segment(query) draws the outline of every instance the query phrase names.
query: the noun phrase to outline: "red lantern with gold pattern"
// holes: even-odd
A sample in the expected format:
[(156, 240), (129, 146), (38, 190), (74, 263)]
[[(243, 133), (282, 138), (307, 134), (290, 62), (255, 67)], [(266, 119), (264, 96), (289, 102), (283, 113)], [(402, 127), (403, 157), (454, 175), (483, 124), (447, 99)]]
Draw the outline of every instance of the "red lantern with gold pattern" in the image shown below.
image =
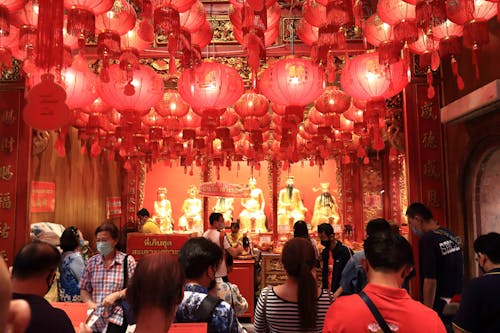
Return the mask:
[(339, 114), (344, 112), (350, 107), (351, 101), (351, 97), (346, 94), (336, 86), (328, 86), (325, 90), (323, 94), (316, 100), (315, 106), (317, 110), (321, 113), (329, 114), (330, 113), (335, 113)]

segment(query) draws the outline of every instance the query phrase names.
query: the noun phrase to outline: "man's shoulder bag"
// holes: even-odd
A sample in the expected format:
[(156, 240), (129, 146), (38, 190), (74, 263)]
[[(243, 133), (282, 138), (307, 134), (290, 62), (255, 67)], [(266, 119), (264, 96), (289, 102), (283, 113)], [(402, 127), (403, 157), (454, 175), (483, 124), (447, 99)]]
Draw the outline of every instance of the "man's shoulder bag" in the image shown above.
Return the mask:
[[(220, 298), (213, 296), (207, 295), (200, 303), (194, 314), (195, 318), (200, 322), (209, 322), (213, 311), (218, 304), (222, 302)], [(208, 325), (208, 333), (216, 333), (216, 329)]]

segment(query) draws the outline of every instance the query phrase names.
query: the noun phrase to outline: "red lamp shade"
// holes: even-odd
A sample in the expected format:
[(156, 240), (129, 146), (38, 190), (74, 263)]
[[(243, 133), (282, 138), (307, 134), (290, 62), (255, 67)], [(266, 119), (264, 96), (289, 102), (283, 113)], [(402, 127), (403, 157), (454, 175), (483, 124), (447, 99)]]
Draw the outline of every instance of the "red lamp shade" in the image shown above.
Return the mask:
[(97, 32), (112, 31), (119, 35), (123, 35), (134, 28), (136, 19), (135, 11), (131, 5), (126, 1), (124, 0), (115, 0), (114, 4), (110, 10), (97, 16), (95, 22)]
[(318, 41), (319, 34), (319, 28), (313, 26), (303, 19), (301, 19), (297, 28), (297, 34), (300, 39), (307, 45), (311, 46)]
[(446, 2), (446, 8), (448, 19), (457, 24), (462, 25), (472, 20), (483, 20), (487, 21), (497, 14), (497, 5), (493, 2), (482, 0), (451, 0)]
[(268, 113), (269, 103), (267, 99), (264, 95), (259, 94), (252, 91), (248, 91), (242, 95), (236, 103), (234, 107), (235, 110), (238, 115), (243, 118), (248, 117), (260, 117)]
[(363, 111), (355, 106), (353, 103), (350, 108), (345, 112), (343, 114), (344, 117), (356, 123), (360, 123), (363, 122), (364, 118), (363, 117)]
[(186, 115), (189, 111), (189, 105), (185, 102), (177, 91), (173, 90), (166, 90), (163, 95), (162, 99), (156, 104), (155, 109), (159, 115), (166, 117), (182, 117)]
[(70, 109), (79, 108), (83, 108), (92, 103), (97, 97), (96, 85), (97, 81), (97, 76), (87, 68), (77, 68), (74, 66), (66, 68), (62, 72), (62, 76), (64, 83), (66, 94), (66, 104)]
[(332, 113), (337, 113), (339, 114), (344, 112), (350, 107), (351, 103), (351, 97), (346, 94), (336, 86), (330, 86), (325, 89), (323, 94), (316, 100), (315, 106), (317, 110), (321, 113), (327, 114)]
[(117, 64), (109, 66), (109, 82), (104, 82), (100, 79), (97, 86), (98, 92), (103, 101), (122, 112), (143, 114), (149, 111), (149, 109), (157, 104), (162, 97), (164, 88), (162, 79), (149, 67), (140, 64), (138, 69), (134, 71), (133, 79), (130, 81), (126, 71), (121, 70)]
[(191, 33), (196, 31), (203, 25), (206, 20), (206, 15), (205, 10), (203, 4), (198, 0), (190, 9), (180, 14), (180, 24), (181, 28)]
[(385, 22), (394, 26), (394, 36), (396, 41), (403, 42), (413, 42), (417, 40), (418, 36), (416, 21), (416, 16), (415, 5), (410, 4), (400, 0), (380, 0), (377, 5), (377, 12), (380, 18)]
[(267, 97), (272, 102), (283, 105), (292, 106), (304, 106), (312, 102), (323, 93), (325, 85), (324, 74), (323, 70), (311, 61), (304, 59), (292, 57), (280, 60), (272, 64), (261, 74), (259, 82), (259, 91)]
[(128, 31), (128, 32), (121, 36), (121, 45), (122, 49), (135, 49), (139, 51), (142, 51), (151, 46), (154, 39), (154, 30), (150, 22), (146, 20), (137, 20), (134, 28)]
[(183, 99), (194, 108), (201, 109), (223, 109), (236, 102), (243, 92), (243, 82), (239, 74), (234, 68), (215, 62), (204, 62), (199, 66), (183, 71), (178, 82), (178, 90)]
[(191, 34), (191, 43), (192, 45), (197, 47), (201, 50), (202, 49), (209, 44), (213, 36), (213, 30), (209, 22), (205, 20), (204, 21), (200, 28), (196, 31), (192, 33)]
[(327, 24), (326, 17), (326, 6), (319, 3), (315, 0), (305, 0), (303, 7), (303, 18), (311, 25), (316, 27), (320, 27)]
[(400, 42), (395, 40), (394, 31), (394, 27), (381, 20), (377, 14), (374, 14), (365, 21), (363, 25), (363, 33), (367, 41), (374, 46), (378, 47), (379, 55), (379, 62), (382, 64), (388, 64), (396, 62), (400, 59), (400, 53), (402, 45)]
[(201, 117), (192, 111), (189, 111), (186, 115), (180, 118), (180, 121), (182, 128), (195, 129), (200, 127), (201, 125)]
[(195, 4), (197, 0), (152, 0), (152, 4), (153, 8), (169, 7), (174, 9), (180, 13), (184, 12), (188, 10)]
[(383, 98), (388, 98), (400, 92), (408, 84), (408, 79), (405, 67), (402, 60), (387, 66), (379, 64), (378, 52), (370, 52), (352, 58), (347, 64), (341, 74), (341, 85), (344, 91), (355, 99), (367, 100), (371, 100)]
[(447, 20), (441, 24), (432, 28), (432, 34), (434, 39), (436, 40), (440, 40), (449, 37), (453, 36), (457, 36), (459, 37), (463, 35), (463, 26), (455, 23), (451, 21), (449, 19)]
[(10, 13), (11, 13), (20, 9), (23, 7), (24, 1), (22, 0), (0, 0), (0, 37), (4, 37), (9, 35), (10, 25)]

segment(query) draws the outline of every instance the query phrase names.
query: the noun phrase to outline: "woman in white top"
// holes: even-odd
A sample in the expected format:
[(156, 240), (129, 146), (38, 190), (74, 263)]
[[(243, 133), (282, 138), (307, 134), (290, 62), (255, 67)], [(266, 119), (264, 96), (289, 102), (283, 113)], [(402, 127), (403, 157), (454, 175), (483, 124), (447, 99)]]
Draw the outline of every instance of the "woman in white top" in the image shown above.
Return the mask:
[(287, 280), (283, 284), (273, 287), (269, 286), (263, 289), (257, 303), (255, 312), (254, 333), (264, 333), (313, 332), (322, 332), (325, 314), (334, 299), (332, 293), (328, 290), (318, 289), (317, 284), (316, 269), (319, 263), (312, 245), (309, 240), (297, 237), (290, 240), (284, 246), (281, 259), (287, 275)]

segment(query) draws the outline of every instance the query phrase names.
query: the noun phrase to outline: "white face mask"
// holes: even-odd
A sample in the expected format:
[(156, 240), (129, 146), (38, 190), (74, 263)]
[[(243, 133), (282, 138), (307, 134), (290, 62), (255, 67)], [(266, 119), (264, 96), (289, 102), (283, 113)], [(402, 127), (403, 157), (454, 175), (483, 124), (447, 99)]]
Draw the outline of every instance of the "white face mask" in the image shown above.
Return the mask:
[(104, 256), (105, 256), (112, 252), (113, 248), (111, 244), (110, 243), (105, 241), (100, 241), (102, 242), (97, 242), (97, 251)]

